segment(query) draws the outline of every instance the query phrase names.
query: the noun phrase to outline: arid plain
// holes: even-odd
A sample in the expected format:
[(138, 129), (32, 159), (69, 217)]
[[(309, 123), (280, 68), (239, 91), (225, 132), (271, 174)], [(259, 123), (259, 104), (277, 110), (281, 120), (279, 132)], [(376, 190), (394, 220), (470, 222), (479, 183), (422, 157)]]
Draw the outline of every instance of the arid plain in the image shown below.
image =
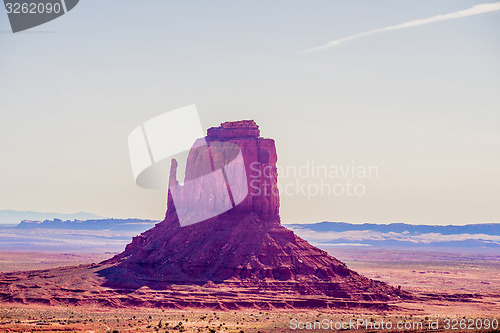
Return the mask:
[[(2, 303), (0, 307), (0, 332), (7, 332), (220, 332), (291, 332), (295, 331), (322, 332), (335, 330), (335, 324), (346, 324), (346, 330), (367, 331), (451, 331), (494, 331), (494, 319), (500, 320), (500, 255), (490, 254), (458, 254), (441, 252), (380, 250), (345, 248), (325, 248), (329, 253), (343, 261), (352, 269), (370, 278), (386, 282), (418, 295), (420, 299), (395, 303), (389, 310), (345, 309), (310, 310), (262, 309), (248, 309), (237, 311), (217, 311), (197, 309), (159, 309), (143, 307), (110, 308), (98, 306), (50, 306), (46, 305)], [(94, 263), (111, 257), (114, 253), (86, 254), (77, 254), (18, 252), (0, 252), (0, 272), (46, 269), (56, 267)], [(377, 329), (369, 325), (380, 325), (381, 322), (387, 326)], [(428, 325), (437, 321), (439, 325), (431, 329)], [(460, 321), (466, 324), (466, 329), (460, 329)], [(389, 321), (393, 329), (386, 329)], [(454, 321), (458, 324), (452, 329)], [(314, 329), (314, 322), (319, 326)], [(479, 322), (483, 326), (478, 329)]]

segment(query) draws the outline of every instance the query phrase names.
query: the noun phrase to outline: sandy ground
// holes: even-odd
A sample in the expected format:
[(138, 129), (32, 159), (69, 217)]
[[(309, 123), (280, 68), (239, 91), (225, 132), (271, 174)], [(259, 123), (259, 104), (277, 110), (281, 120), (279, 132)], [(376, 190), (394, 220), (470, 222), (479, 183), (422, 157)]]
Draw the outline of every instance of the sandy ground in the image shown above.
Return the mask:
[[(306, 311), (245, 311), (211, 312), (196, 310), (188, 310), (130, 309), (111, 309), (80, 307), (72, 308), (40, 306), (8, 305), (0, 308), (0, 332), (7, 332), (201, 332), (295, 332), (299, 331), (316, 332), (330, 332), (336, 330), (370, 332), (395, 331), (404, 332), (458, 332), (491, 331), (483, 328), (499, 327), (500, 316), (463, 316), (451, 315), (447, 316), (413, 315), (390, 313), (369, 315), (354, 311)], [(455, 325), (459, 328), (465, 324), (466, 329), (451, 329)], [(428, 327), (433, 324), (432, 329)]]
[(46, 269), (65, 266), (71, 266), (92, 263), (96, 263), (111, 258), (115, 253), (93, 253), (89, 254), (69, 253), (61, 253), (51, 252), (47, 253), (33, 252), (14, 252), (0, 251), (0, 272), (25, 271)]
[(454, 292), (493, 294), (500, 295), (500, 254), (482, 254), (474, 253), (470, 254), (458, 253), (398, 250), (400, 251), (378, 250), (330, 249), (326, 250), (344, 262), (352, 269), (372, 279), (381, 280), (394, 286), (401, 285), (403, 289), (423, 291), (428, 290), (433, 290), (441, 292)]
[[(169, 310), (138, 308), (114, 309), (95, 307), (68, 307), (37, 305), (0, 304), (0, 332), (199, 332), (325, 332), (344, 327), (343, 331), (361, 331), (380, 332), (384, 331), (455, 332), (485, 331), (485, 327), (500, 329), (499, 323), (500, 317), (500, 258), (493, 256), (484, 257), (470, 256), (451, 256), (441, 253), (421, 253), (417, 255), (403, 251), (399, 255), (395, 252), (373, 251), (367, 253), (363, 251), (334, 249), (328, 251), (345, 262), (349, 267), (370, 278), (381, 280), (428, 297), (427, 302), (414, 301), (395, 304), (398, 308), (392, 311), (368, 313), (364, 310), (291, 311), (287, 310), (271, 311), (250, 310), (218, 312), (186, 309), (182, 310)], [(111, 257), (110, 253), (89, 255), (75, 254), (0, 252), (0, 272), (30, 269), (39, 269), (95, 262)], [(432, 297), (438, 294), (468, 294), (474, 296), (466, 302), (455, 302)]]

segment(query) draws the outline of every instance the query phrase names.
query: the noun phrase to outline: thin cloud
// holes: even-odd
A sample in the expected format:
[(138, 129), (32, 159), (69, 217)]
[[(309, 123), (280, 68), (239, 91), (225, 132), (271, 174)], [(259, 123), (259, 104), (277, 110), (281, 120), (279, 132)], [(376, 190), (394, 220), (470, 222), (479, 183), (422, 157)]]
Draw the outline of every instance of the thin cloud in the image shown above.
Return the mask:
[(446, 14), (439, 15), (423, 19), (419, 19), (396, 25), (376, 29), (351, 35), (343, 38), (331, 41), (323, 45), (316, 47), (300, 51), (302, 53), (309, 53), (337, 46), (342, 43), (356, 39), (390, 31), (399, 30), (431, 23), (455, 19), (481, 14), (500, 10), (500, 1), (495, 3), (489, 3), (476, 5), (470, 8)]

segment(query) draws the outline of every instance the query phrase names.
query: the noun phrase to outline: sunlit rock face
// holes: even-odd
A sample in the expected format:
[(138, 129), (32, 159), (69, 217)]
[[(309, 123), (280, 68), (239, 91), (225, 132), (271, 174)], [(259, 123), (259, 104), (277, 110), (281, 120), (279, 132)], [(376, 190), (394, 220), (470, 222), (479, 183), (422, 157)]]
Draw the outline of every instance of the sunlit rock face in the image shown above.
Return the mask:
[(253, 120), (223, 123), (220, 127), (215, 127), (208, 129), (208, 135), (194, 143), (188, 156), (184, 184), (180, 185), (177, 181), (176, 168), (178, 163), (173, 160), (170, 172), (168, 210), (167, 215), (175, 210), (182, 226), (198, 222), (217, 215), (231, 209), (233, 214), (243, 214), (253, 213), (257, 215), (268, 223), (274, 222), (279, 223), (279, 195), (277, 185), (277, 175), (276, 166), (277, 158), (274, 140), (260, 137), (259, 128)]

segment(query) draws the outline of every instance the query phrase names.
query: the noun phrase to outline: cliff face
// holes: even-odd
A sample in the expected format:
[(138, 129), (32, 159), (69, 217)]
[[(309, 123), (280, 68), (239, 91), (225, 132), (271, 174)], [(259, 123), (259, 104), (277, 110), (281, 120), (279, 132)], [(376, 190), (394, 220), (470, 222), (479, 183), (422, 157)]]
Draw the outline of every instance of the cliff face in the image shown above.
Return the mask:
[(251, 288), (255, 287), (295, 294), (318, 295), (354, 300), (385, 300), (395, 293), (395, 289), (383, 283), (370, 280), (350, 270), (341, 262), (303, 240), (280, 224), (276, 164), (277, 158), (274, 140), (261, 138), (258, 127), (253, 121), (223, 123), (220, 127), (210, 128), (207, 136), (194, 144), (188, 156), (184, 185), (180, 185), (176, 178), (176, 161), (172, 161), (167, 212), (164, 221), (133, 239), (124, 252), (103, 263), (107, 267), (100, 272), (109, 287), (136, 288), (144, 286), (163, 290), (173, 284), (180, 285), (192, 284), (205, 285), (213, 284)]
[(176, 174), (177, 162), (173, 159), (170, 174), (167, 216), (175, 211), (178, 216), (181, 226), (197, 223), (230, 210), (234, 213), (242, 215), (254, 213), (267, 223), (279, 223), (279, 195), (277, 185), (277, 175), (276, 166), (277, 158), (274, 140), (259, 137), (260, 133), (259, 128), (254, 121), (247, 120), (220, 124), (221, 126), (208, 129), (208, 135), (194, 143), (187, 160), (185, 177), (183, 186), (178, 183)]
[[(279, 221), (279, 194), (277, 186), (277, 172), (276, 167), (277, 157), (274, 139), (261, 138), (259, 128), (253, 120), (248, 121), (230, 122), (223, 123), (220, 127), (209, 128), (206, 140), (210, 144), (227, 141), (235, 144), (240, 148), (244, 161), (244, 165), (247, 181), (248, 195), (245, 200), (235, 207), (237, 212), (242, 214), (251, 213), (255, 213), (264, 220)], [(222, 159), (220, 155), (216, 155), (214, 159), (215, 164), (221, 163)]]

